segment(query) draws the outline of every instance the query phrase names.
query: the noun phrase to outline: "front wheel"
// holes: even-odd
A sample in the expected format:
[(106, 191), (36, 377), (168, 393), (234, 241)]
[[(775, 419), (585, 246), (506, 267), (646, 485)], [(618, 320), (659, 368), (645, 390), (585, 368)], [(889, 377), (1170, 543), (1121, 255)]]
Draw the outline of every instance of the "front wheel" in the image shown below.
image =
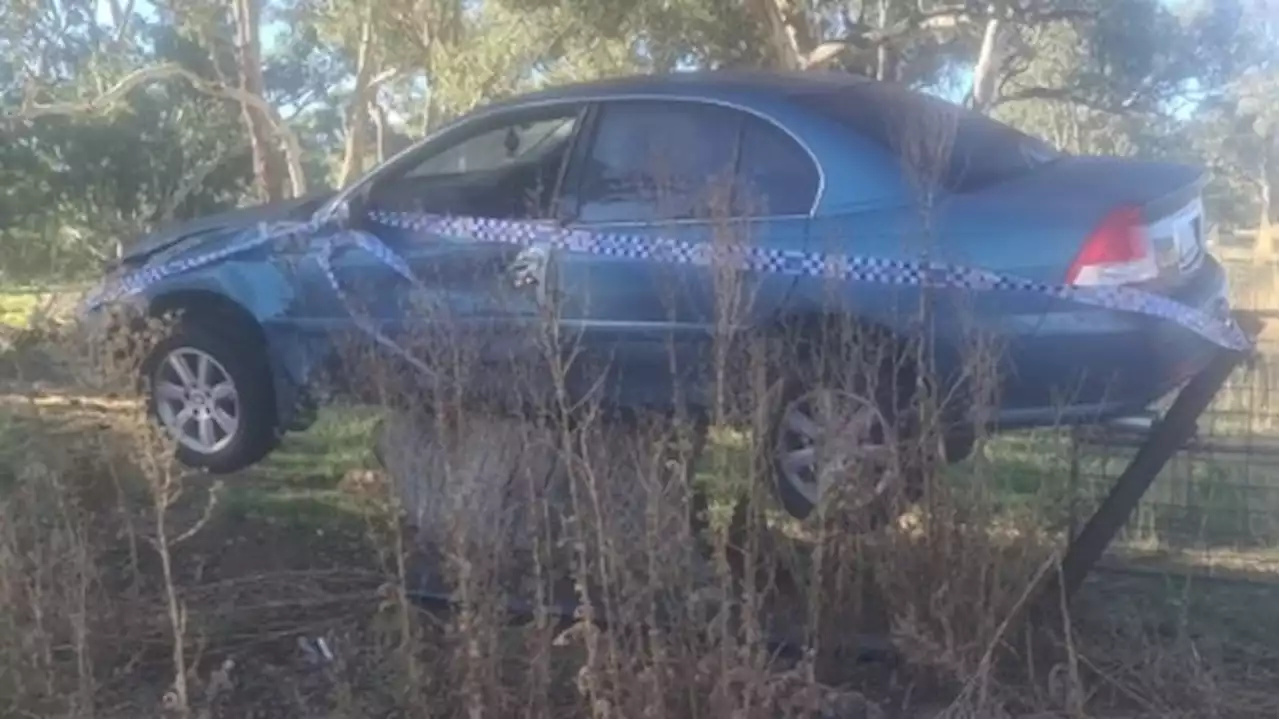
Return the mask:
[(176, 457), (185, 465), (218, 473), (233, 472), (258, 462), (274, 448), (278, 439), (270, 371), (265, 357), (255, 344), (235, 341), (198, 324), (179, 324), (177, 328), (153, 347), (142, 367), (142, 377), (150, 414), (177, 444)]

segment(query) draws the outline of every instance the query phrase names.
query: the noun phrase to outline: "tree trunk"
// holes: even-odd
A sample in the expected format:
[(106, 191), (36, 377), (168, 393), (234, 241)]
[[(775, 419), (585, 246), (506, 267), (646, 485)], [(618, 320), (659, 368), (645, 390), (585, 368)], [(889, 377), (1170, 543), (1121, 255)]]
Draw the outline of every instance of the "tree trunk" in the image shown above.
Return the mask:
[(1274, 262), (1280, 255), (1280, 243), (1277, 239), (1280, 229), (1277, 225), (1277, 184), (1273, 176), (1262, 179), (1259, 189), (1263, 206), (1259, 215), (1259, 220), (1254, 239), (1254, 252), (1257, 259), (1263, 262)]
[[(882, 81), (897, 80), (890, 75), (892, 62), (891, 51), (888, 43), (880, 43), (876, 48), (875, 80)], [(882, 30), (888, 26), (889, 16), (889, 0), (880, 0), (878, 7), (878, 27)]]
[(381, 165), (387, 159), (387, 147), (388, 143), (387, 128), (388, 123), (385, 109), (375, 100), (371, 103), (373, 111), (371, 117), (374, 127), (376, 162)]
[(987, 19), (979, 55), (974, 67), (972, 91), (970, 97), (970, 107), (979, 112), (986, 112), (994, 102), (998, 70), (1003, 50), (1004, 29), (1002, 19), (993, 13), (997, 10), (994, 6), (990, 8), (993, 14)]
[(1280, 155), (1277, 151), (1277, 143), (1273, 142), (1269, 143), (1263, 164), (1262, 191), (1263, 210), (1262, 215), (1268, 227), (1274, 227), (1277, 223), (1277, 216), (1280, 212), (1280, 176)]
[(775, 69), (788, 70), (799, 70), (805, 68), (808, 48), (802, 50), (798, 45), (798, 29), (790, 25), (781, 5), (786, 0), (750, 0), (749, 11), (765, 29), (768, 44), (767, 63)]
[(363, 173), (369, 130), (370, 85), (376, 69), (373, 54), (373, 0), (367, 0), (362, 13), (359, 42), (356, 51), (356, 80), (352, 98), (346, 112), (346, 135), (343, 158), (339, 178), (339, 187), (346, 187)]
[(1253, 257), (1262, 262), (1276, 261), (1276, 246), (1280, 233), (1280, 134), (1276, 134), (1267, 141), (1263, 141), (1262, 172), (1258, 182), (1258, 236), (1253, 242)]
[[(250, 141), (256, 187), (261, 198), (268, 202), (284, 199), (284, 165), (274, 139), (271, 120), (260, 107), (241, 101), (241, 116)], [(259, 9), (257, 0), (231, 0), (236, 38), (235, 46), (239, 86), (244, 93), (257, 97), (264, 97), (259, 28)]]

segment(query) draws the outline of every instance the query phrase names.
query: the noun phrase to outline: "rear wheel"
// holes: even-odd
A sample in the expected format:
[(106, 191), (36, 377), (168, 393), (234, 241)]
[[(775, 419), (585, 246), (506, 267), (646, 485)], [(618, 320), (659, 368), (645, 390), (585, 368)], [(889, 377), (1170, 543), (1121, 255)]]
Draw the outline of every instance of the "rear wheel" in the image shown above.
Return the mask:
[(816, 388), (800, 394), (781, 410), (773, 436), (769, 438), (772, 444), (774, 480), (780, 501), (791, 516), (805, 518), (827, 497), (839, 489), (843, 500), (841, 510), (861, 514), (874, 510), (875, 505), (884, 501), (899, 475), (893, 432), (874, 401), (852, 392), (822, 388)]
[(183, 464), (217, 473), (233, 472), (258, 462), (275, 447), (278, 437), (270, 372), (264, 355), (254, 344), (235, 341), (199, 324), (180, 323), (151, 349), (142, 367), (142, 377), (151, 415), (177, 444), (176, 455)]
[[(761, 447), (774, 491), (784, 509), (794, 518), (805, 519), (824, 503), (832, 503), (833, 521), (856, 530), (874, 529), (897, 518), (903, 508), (921, 496), (925, 473), (914, 458), (919, 438), (907, 410), (915, 391), (915, 374), (899, 352), (887, 350), (893, 343), (875, 334), (859, 333), (865, 335), (836, 344), (810, 334), (790, 352), (777, 400), (771, 403)], [(816, 348), (825, 346), (836, 347), (824, 352)]]

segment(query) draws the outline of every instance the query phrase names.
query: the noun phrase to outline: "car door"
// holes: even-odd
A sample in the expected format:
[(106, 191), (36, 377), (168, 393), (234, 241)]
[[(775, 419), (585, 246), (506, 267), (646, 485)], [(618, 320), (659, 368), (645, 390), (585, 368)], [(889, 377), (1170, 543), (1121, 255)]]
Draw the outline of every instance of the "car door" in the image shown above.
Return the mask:
[(597, 106), (577, 148), (562, 190), (560, 215), (570, 228), (597, 233), (594, 252), (555, 252), (554, 278), (562, 336), (575, 344), (575, 365), (583, 387), (605, 387), (608, 402), (666, 408), (678, 396), (700, 403), (710, 375), (714, 336), (760, 322), (782, 303), (796, 279), (792, 276), (745, 270), (727, 258), (743, 252), (803, 249), (819, 183), (818, 169), (806, 150), (777, 124), (743, 109), (706, 101), (676, 98), (610, 100)]
[(411, 270), (413, 281), (407, 280), (391, 265), (358, 246), (342, 244), (330, 259), (340, 292), (327, 285), (315, 293), (324, 301), (310, 303), (309, 313), (339, 330), (375, 331), (428, 362), (448, 361), (475, 369), (487, 364), (525, 361), (540, 351), (536, 336), (545, 252), (535, 243), (519, 243), (501, 229), (478, 232), (476, 220), (544, 223), (585, 108), (582, 103), (567, 102), (492, 111), (450, 129), (379, 173), (361, 195), (360, 212), (351, 227), (373, 235)]

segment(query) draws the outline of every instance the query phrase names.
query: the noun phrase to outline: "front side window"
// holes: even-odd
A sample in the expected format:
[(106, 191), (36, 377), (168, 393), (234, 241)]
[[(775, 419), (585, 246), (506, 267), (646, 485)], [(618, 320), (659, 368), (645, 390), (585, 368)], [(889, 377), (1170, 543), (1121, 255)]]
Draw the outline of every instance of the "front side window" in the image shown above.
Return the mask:
[(372, 190), (369, 198), (374, 209), (505, 219), (530, 219), (546, 217), (582, 111), (578, 104), (545, 108), (520, 109), (500, 116), (480, 119), (474, 127), (464, 127), (409, 161), (407, 169), (380, 180)]
[(425, 177), (472, 172), (490, 172), (517, 164), (535, 162), (545, 153), (554, 151), (568, 141), (577, 123), (577, 112), (567, 116), (560, 116), (524, 123), (509, 124), (487, 131), (456, 144), (427, 159), (407, 173), (407, 177)]
[(715, 212), (719, 203), (726, 213), (742, 113), (715, 105), (677, 101), (622, 101), (602, 105), (593, 139), (580, 174), (578, 218), (585, 222), (637, 222), (704, 217)]

